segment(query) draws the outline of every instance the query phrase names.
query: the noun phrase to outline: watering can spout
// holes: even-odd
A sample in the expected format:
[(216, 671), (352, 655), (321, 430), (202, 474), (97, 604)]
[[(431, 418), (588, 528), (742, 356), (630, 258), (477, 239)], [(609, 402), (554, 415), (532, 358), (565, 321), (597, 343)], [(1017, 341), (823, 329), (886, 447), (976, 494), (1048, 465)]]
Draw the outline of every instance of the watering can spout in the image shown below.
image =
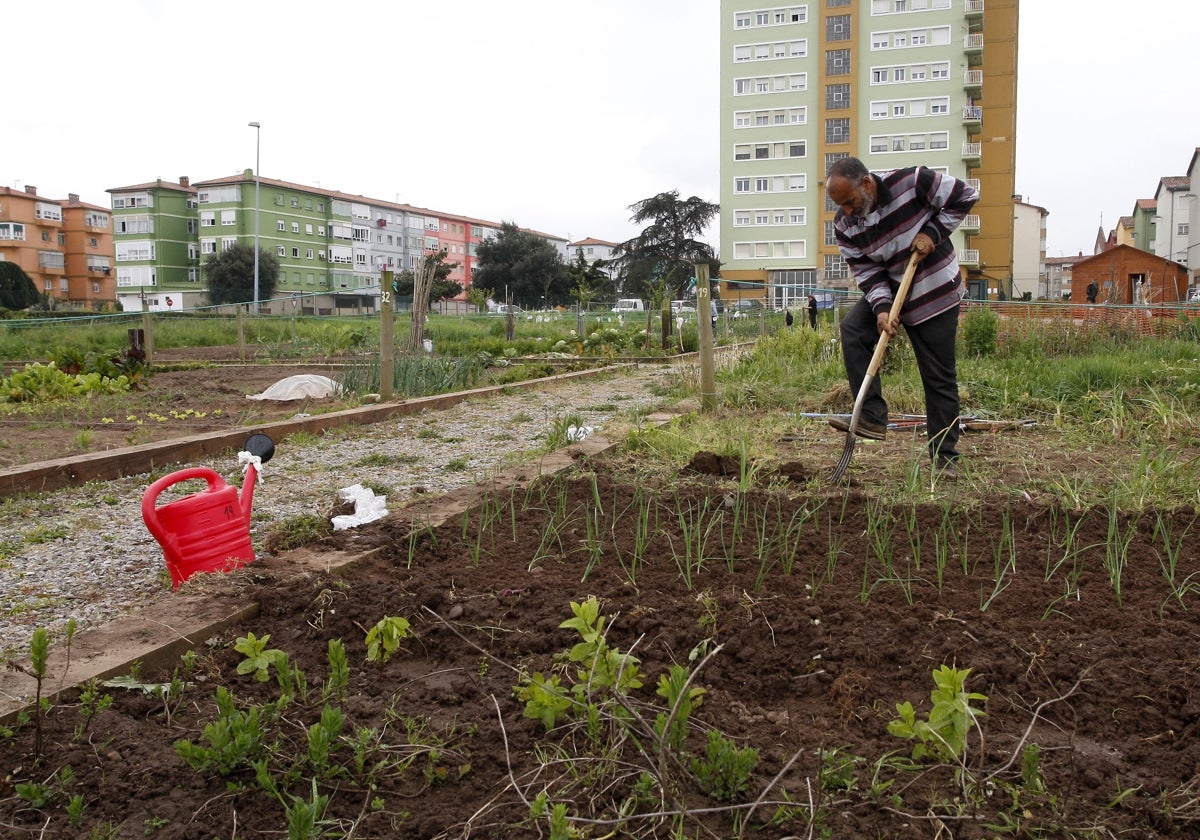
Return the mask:
[(247, 438), (242, 451), (239, 455), (239, 460), (246, 465), (245, 476), (239, 501), (242, 515), (248, 527), (251, 520), (251, 516), (253, 497), (259, 471), (262, 463), (269, 461), (274, 454), (275, 446), (271, 438), (265, 434), (257, 433)]

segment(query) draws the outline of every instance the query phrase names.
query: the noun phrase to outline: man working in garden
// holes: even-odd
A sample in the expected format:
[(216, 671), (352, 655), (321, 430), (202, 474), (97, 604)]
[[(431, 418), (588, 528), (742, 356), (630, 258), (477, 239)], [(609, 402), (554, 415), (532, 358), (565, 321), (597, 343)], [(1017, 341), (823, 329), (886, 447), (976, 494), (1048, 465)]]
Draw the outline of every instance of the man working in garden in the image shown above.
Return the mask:
[[(827, 195), (842, 209), (835, 222), (835, 233), (842, 256), (863, 294), (841, 323), (844, 361), (852, 394), (858, 394), (880, 334), (894, 335), (898, 324), (889, 320), (890, 307), (912, 252), (919, 260), (911, 288), (899, 316), (913, 348), (924, 388), (930, 456), (935, 469), (952, 478), (956, 473), (959, 403), (956, 368), (956, 336), (960, 301), (964, 293), (956, 252), (950, 237), (979, 198), (978, 191), (963, 181), (923, 167), (900, 169), (881, 175), (872, 175), (856, 157), (838, 159), (827, 174)], [(889, 412), (877, 376), (870, 383), (857, 432), (860, 437), (881, 440), (885, 437)], [(850, 421), (835, 417), (829, 425), (848, 433)]]

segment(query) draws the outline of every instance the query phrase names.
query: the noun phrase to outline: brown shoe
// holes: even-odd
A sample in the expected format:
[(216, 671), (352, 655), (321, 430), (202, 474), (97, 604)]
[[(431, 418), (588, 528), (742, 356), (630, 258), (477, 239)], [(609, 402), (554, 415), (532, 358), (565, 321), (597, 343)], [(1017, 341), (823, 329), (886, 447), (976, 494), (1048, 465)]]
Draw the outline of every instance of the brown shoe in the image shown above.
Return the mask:
[[(887, 430), (886, 425), (877, 424), (860, 418), (855, 434), (861, 438), (881, 441), (885, 439)], [(850, 432), (850, 419), (835, 417), (829, 420), (829, 425), (835, 429), (844, 432)]]
[(953, 481), (958, 478), (958, 472), (956, 464), (954, 460), (946, 459), (939, 459), (934, 462), (933, 470), (936, 478)]

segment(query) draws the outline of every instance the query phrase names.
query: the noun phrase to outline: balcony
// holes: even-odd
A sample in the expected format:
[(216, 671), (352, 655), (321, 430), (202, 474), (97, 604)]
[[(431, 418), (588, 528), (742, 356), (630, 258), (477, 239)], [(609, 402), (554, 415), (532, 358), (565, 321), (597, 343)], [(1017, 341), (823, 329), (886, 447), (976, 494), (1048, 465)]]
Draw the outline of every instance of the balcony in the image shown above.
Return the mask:
[(984, 36), (980, 33), (969, 33), (964, 38), (964, 51), (967, 57), (969, 64), (973, 66), (982, 64), (983, 58)]
[(965, 216), (959, 228), (959, 230), (968, 235), (977, 235), (980, 231), (981, 218), (979, 214), (969, 214)]
[(979, 249), (960, 249), (957, 254), (959, 264), (962, 266), (979, 267)]
[(983, 27), (984, 0), (964, 0), (964, 12), (968, 25), (968, 30), (974, 32), (979, 30)]
[(983, 108), (979, 106), (970, 105), (963, 108), (962, 117), (963, 124), (969, 133), (975, 133), (981, 128), (982, 114)]
[(977, 69), (973, 70), (966, 70), (964, 74), (963, 87), (966, 94), (974, 99), (982, 98), (983, 71)]
[(974, 143), (964, 143), (962, 147), (962, 160), (969, 166), (977, 166), (981, 163), (982, 147), (982, 143), (976, 142)]

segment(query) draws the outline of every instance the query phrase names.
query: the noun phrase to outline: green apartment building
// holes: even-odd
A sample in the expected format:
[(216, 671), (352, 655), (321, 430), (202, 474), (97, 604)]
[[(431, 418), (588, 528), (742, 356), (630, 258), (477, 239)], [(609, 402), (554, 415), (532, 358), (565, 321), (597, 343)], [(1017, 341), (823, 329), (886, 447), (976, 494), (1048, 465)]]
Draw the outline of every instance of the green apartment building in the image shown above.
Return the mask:
[(806, 4), (763, 6), (747, 0), (721, 0), (720, 250), (724, 299), (755, 298), (774, 308), (797, 307), (811, 289), (854, 289), (832, 234), (837, 209), (825, 198), (824, 175), (837, 158), (853, 155), (877, 172), (921, 164), (972, 182), (981, 192), (981, 200), (955, 236), (969, 294), (978, 298), (1011, 296), (1012, 273), (1017, 25), (1017, 0), (815, 0)]
[[(158, 181), (112, 189), (118, 303), (127, 311), (176, 311), (209, 305), (202, 263), (210, 256), (239, 243), (274, 254), (279, 263), (278, 281), (272, 296), (260, 295), (260, 311), (269, 314), (329, 314), (376, 311), (380, 297), (382, 272), (414, 269), (425, 254), (447, 251), (447, 261), (456, 265), (448, 279), (469, 287), (478, 243), (499, 231), (495, 223), (273, 179), (259, 178), (249, 169), (237, 175), (192, 183), (187, 177), (176, 183)], [(540, 233), (565, 253), (566, 239)]]

